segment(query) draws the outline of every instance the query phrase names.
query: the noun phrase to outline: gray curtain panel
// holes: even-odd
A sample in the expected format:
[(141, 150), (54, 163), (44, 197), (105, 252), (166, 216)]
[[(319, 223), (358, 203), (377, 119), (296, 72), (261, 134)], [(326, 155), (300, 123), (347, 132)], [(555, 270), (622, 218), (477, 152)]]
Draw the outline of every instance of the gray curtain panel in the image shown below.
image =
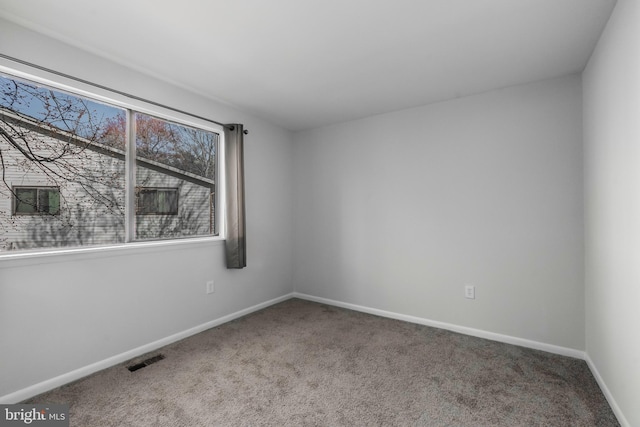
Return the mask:
[(240, 269), (246, 267), (246, 247), (245, 214), (244, 175), (244, 161), (243, 146), (244, 132), (242, 124), (225, 125), (225, 146), (226, 210), (226, 260), (227, 268)]

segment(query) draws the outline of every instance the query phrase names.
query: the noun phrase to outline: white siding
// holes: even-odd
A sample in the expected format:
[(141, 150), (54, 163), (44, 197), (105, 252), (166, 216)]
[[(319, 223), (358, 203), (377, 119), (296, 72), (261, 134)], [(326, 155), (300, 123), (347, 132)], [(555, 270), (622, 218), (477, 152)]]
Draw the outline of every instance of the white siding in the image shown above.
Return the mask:
[(137, 185), (143, 187), (178, 188), (178, 215), (138, 215), (136, 225), (136, 236), (141, 239), (156, 237), (160, 235), (164, 237), (173, 237), (203, 235), (210, 234), (210, 227), (213, 227), (209, 208), (210, 204), (210, 194), (213, 190), (208, 187), (139, 166), (136, 175)]

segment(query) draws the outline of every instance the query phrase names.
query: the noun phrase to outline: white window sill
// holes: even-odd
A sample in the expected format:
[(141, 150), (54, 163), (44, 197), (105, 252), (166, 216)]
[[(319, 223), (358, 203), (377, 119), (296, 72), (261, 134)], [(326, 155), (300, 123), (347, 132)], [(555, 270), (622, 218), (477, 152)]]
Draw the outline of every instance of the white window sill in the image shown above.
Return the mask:
[(123, 256), (135, 254), (180, 249), (203, 245), (217, 246), (222, 244), (226, 241), (223, 237), (215, 236), (209, 237), (187, 238), (167, 240), (142, 241), (123, 244), (83, 247), (59, 248), (46, 248), (11, 252), (13, 251), (0, 252), (0, 266), (5, 266), (13, 261), (17, 262), (24, 261), (31, 263), (53, 262), (60, 261), (67, 261), (80, 258), (91, 258), (105, 256)]

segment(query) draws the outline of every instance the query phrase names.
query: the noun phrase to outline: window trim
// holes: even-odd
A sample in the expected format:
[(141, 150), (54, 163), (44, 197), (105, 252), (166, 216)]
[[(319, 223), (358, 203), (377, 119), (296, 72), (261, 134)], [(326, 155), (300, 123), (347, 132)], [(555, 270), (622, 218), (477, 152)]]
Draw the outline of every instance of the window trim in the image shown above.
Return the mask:
[[(135, 205), (135, 185), (125, 185), (125, 195), (128, 208), (125, 214), (125, 239), (124, 243), (83, 246), (69, 246), (57, 248), (37, 248), (13, 251), (0, 251), (0, 260), (4, 258), (15, 258), (82, 252), (93, 252), (111, 249), (150, 247), (178, 244), (182, 242), (209, 242), (225, 241), (226, 206), (225, 181), (225, 134), (223, 126), (183, 111), (145, 100), (134, 95), (129, 96), (124, 92), (98, 85), (34, 66), (14, 62), (0, 56), (0, 73), (9, 78), (23, 79), (41, 85), (49, 86), (53, 89), (125, 109), (128, 117), (127, 130), (135, 135), (135, 125), (131, 125), (131, 116), (138, 112), (168, 121), (218, 134), (218, 142), (216, 155), (215, 196), (214, 225), (213, 234), (198, 236), (187, 236), (164, 239), (155, 239), (143, 240), (135, 239), (135, 224), (136, 220)], [(126, 183), (135, 182), (130, 180), (130, 176), (135, 177), (135, 156), (128, 150), (125, 155)], [(132, 149), (135, 153), (135, 144), (128, 144)]]

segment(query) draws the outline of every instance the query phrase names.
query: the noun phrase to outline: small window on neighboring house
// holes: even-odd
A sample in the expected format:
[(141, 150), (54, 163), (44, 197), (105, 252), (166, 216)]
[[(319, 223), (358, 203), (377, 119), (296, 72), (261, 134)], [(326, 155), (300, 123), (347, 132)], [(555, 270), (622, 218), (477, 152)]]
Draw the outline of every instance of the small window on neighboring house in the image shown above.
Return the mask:
[(137, 188), (136, 195), (136, 213), (139, 215), (178, 215), (178, 190), (175, 188)]
[(15, 215), (58, 215), (60, 211), (60, 193), (58, 188), (54, 187), (18, 187), (14, 189), (14, 211)]

